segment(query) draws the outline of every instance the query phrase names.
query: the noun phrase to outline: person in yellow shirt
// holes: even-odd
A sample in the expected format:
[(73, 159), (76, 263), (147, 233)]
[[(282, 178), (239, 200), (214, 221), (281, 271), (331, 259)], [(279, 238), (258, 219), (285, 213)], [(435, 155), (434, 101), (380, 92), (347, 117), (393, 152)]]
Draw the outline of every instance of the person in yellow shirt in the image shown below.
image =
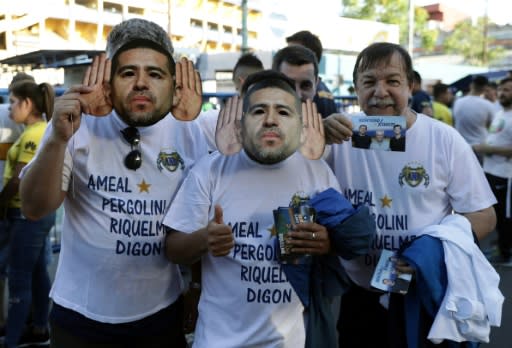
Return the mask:
[[(24, 125), (15, 123), (9, 116), (9, 108), (8, 97), (4, 104), (0, 104), (0, 175), (3, 175), (8, 150), (23, 132)], [(7, 255), (8, 237), (7, 233), (1, 233), (1, 231), (5, 231), (5, 220), (0, 219), (0, 321), (0, 325), (4, 326), (6, 318), (4, 298), (6, 283), (6, 273)], [(26, 80), (35, 81), (33, 77), (23, 72), (18, 72), (14, 76), (9, 84), (10, 85), (22, 80)], [(0, 192), (3, 187), (3, 183), (0, 177)], [(0, 340), (6, 334), (4, 333), (0, 333)]]
[(453, 102), (454, 97), (448, 85), (442, 83), (438, 83), (433, 86), (433, 97), (434, 99), (432, 104), (433, 110), (433, 117), (453, 127), (453, 121), (452, 112), (450, 108)]
[[(1, 232), (9, 234), (8, 260), (8, 270), (7, 274), (9, 294), (9, 306), (5, 331), (4, 347), (16, 347), (22, 344), (38, 344), (49, 343), (48, 325), (49, 303), (48, 297), (51, 284), (46, 264), (46, 258), (45, 253), (48, 233), (55, 222), (55, 211), (39, 220), (28, 220), (21, 213), (22, 204), (19, 194), (19, 175), (22, 169), (34, 156), (40, 143), (47, 125), (46, 117), (52, 117), (54, 101), (54, 89), (47, 83), (37, 84), (31, 81), (20, 81), (9, 86), (10, 118), (16, 123), (25, 125), (25, 129), (8, 151), (4, 172), (4, 186), (0, 194), (0, 206), (3, 212), (3, 216), (7, 218), (7, 229)], [(26, 329), (25, 325), (32, 304), (33, 313), (33, 325)]]

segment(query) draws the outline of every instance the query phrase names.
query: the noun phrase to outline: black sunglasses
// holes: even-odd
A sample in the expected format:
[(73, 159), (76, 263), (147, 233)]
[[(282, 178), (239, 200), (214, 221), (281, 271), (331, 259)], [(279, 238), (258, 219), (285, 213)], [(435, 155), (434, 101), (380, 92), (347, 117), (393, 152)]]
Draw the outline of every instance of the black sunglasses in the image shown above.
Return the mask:
[(140, 148), (140, 134), (137, 128), (133, 127), (128, 127), (120, 131), (122, 134), (125, 140), (130, 144), (132, 151), (127, 154), (124, 160), (125, 167), (131, 170), (136, 170), (141, 167), (142, 161), (141, 153)]

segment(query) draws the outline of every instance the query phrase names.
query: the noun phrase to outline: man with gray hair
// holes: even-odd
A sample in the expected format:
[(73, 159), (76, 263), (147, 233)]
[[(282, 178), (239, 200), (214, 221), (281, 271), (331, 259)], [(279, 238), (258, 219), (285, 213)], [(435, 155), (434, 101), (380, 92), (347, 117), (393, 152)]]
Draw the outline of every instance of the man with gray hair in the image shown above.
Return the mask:
[(389, 145), (389, 140), (385, 140), (385, 134), (384, 130), (380, 129), (379, 129), (375, 131), (375, 136), (372, 141), (370, 147), (370, 149), (377, 150), (389, 151), (390, 150)]
[(28, 165), (21, 182), (22, 212), (29, 219), (36, 219), (64, 204), (65, 211), (62, 235), (62, 245), (57, 273), (50, 295), (54, 302), (51, 315), (51, 347), (61, 348), (78, 347), (186, 347), (182, 326), (182, 280), (178, 267), (165, 259), (163, 216), (183, 179), (195, 160), (208, 152), (200, 130), (195, 122), (180, 122), (194, 119), (201, 109), (201, 84), (199, 75), (189, 61), (174, 62), (172, 45), (167, 33), (155, 23), (140, 19), (130, 19), (114, 27), (107, 38), (107, 53), (96, 57), (84, 76), (83, 85), (72, 88), (56, 101), (54, 115), (45, 135), (45, 140), (33, 161)]

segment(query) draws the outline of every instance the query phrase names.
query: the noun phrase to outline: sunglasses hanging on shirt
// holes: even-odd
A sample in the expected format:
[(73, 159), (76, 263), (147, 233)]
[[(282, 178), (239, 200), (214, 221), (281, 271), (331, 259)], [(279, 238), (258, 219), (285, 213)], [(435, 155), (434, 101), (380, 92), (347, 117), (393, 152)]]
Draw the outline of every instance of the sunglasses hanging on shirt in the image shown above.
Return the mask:
[(125, 167), (131, 170), (136, 170), (141, 167), (142, 161), (141, 153), (140, 148), (140, 133), (136, 127), (128, 127), (120, 131), (124, 139), (129, 143), (131, 147), (131, 151), (127, 154), (124, 160)]

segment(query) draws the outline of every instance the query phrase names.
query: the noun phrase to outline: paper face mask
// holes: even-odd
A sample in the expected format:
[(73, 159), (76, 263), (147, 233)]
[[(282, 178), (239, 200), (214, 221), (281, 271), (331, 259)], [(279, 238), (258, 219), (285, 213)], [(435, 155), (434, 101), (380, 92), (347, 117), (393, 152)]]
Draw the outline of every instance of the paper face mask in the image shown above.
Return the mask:
[[(221, 108), (217, 122), (216, 133), (215, 137), (217, 149), (224, 155), (232, 155), (238, 153), (242, 148), (241, 121), (243, 100), (237, 96), (228, 99), (228, 100), (223, 108)], [(324, 152), (325, 144), (325, 140), (323, 124), (321, 116), (318, 112), (315, 104), (309, 100), (302, 104), (302, 124), (300, 150), (304, 157), (315, 160), (320, 158)]]

